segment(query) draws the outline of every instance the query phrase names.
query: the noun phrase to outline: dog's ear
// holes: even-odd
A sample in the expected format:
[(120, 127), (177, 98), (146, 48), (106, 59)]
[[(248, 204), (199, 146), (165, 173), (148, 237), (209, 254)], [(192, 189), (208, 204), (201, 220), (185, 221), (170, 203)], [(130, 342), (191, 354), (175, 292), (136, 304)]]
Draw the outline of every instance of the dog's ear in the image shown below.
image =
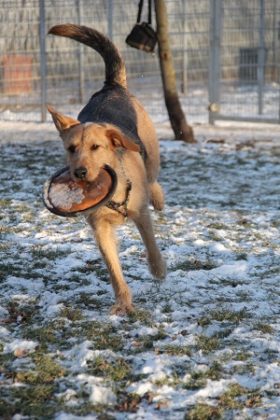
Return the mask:
[(53, 107), (49, 106), (47, 108), (51, 115), (54, 123), (56, 127), (60, 134), (64, 131), (68, 129), (73, 126), (80, 124), (80, 122), (72, 117), (66, 116), (56, 111)]
[(107, 137), (109, 138), (113, 147), (121, 147), (131, 151), (140, 152), (140, 148), (139, 145), (134, 142), (126, 136), (119, 130), (115, 128), (108, 128), (106, 132)]

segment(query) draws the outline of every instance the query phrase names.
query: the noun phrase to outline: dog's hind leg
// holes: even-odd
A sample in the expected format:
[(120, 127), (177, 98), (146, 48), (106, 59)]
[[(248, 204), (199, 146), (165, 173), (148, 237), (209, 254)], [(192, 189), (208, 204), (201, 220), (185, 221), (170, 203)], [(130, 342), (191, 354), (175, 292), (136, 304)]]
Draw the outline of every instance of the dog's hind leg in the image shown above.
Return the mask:
[(155, 210), (162, 210), (164, 207), (164, 193), (159, 183), (155, 181), (155, 182), (149, 184), (150, 196), (150, 200)]
[(147, 252), (147, 257), (151, 273), (155, 278), (160, 279), (164, 279), (166, 276), (166, 264), (157, 245), (154, 234), (150, 213), (148, 208), (144, 208), (137, 219), (133, 219), (140, 233), (146, 248)]
[(91, 224), (100, 250), (103, 256), (110, 274), (110, 278), (115, 292), (116, 302), (111, 311), (112, 314), (125, 315), (125, 314), (133, 311), (131, 292), (124, 279), (118, 255), (116, 238), (113, 225), (106, 221), (100, 221), (96, 224)]

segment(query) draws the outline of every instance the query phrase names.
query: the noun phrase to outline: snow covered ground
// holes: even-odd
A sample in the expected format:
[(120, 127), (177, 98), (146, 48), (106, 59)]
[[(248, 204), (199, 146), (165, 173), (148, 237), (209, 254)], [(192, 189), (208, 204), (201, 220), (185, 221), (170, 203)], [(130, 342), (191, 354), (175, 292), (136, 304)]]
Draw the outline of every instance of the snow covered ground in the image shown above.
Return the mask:
[(166, 207), (162, 213), (153, 214), (157, 238), (168, 263), (168, 275), (165, 283), (157, 284), (147, 270), (143, 246), (134, 225), (129, 224), (119, 230), (121, 259), (126, 278), (132, 290), (137, 310), (134, 315), (124, 318), (109, 315), (109, 309), (113, 302), (113, 295), (104, 264), (92, 238), (91, 231), (82, 218), (66, 219), (52, 215), (43, 206), (41, 198), (44, 180), (64, 165), (62, 147), (52, 124), (1, 122), (1, 231), (0, 368), (0, 417), (5, 418), (54, 418), (59, 420), (90, 419), (276, 419), (280, 418), (280, 198), (280, 127), (245, 125), (234, 128), (229, 123), (219, 127), (195, 125), (197, 146), (172, 141), (166, 116), (159, 113), (155, 100), (149, 107), (161, 138), (162, 164), (161, 181), (166, 194)]

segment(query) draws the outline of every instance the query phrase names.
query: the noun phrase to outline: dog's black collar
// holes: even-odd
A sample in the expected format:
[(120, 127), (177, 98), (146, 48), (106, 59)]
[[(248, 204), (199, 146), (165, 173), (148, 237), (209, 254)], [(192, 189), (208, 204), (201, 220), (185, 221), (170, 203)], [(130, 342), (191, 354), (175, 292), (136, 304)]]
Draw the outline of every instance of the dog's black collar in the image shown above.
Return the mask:
[(119, 202), (119, 203), (112, 200), (109, 201), (106, 205), (108, 208), (117, 212), (126, 218), (128, 217), (128, 212), (127, 208), (131, 190), (132, 189), (132, 185), (131, 181), (127, 179), (126, 184), (126, 188), (125, 199), (121, 202)]

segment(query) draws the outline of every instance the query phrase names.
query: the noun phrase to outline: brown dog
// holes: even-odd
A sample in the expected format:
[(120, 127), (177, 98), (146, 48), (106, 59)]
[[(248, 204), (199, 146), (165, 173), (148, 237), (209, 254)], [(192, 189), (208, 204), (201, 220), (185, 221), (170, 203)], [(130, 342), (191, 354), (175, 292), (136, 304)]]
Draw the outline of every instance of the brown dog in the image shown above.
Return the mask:
[(149, 209), (149, 201), (158, 210), (162, 210), (164, 203), (164, 196), (161, 188), (157, 181), (159, 169), (159, 148), (154, 127), (148, 115), (139, 101), (128, 92), (126, 85), (126, 73), (124, 63), (118, 51), (111, 41), (95, 30), (87, 27), (70, 24), (53, 26), (49, 33), (74, 39), (95, 49), (103, 58), (105, 63), (106, 77), (104, 87), (94, 95), (80, 113), (77, 120), (63, 115), (49, 107), (49, 111), (64, 143), (67, 152), (71, 175), (76, 180), (92, 181), (97, 177), (99, 170), (107, 164), (115, 170), (118, 180), (117, 188), (110, 203), (90, 213), (86, 218), (93, 229), (96, 239), (109, 271), (116, 298), (116, 302), (111, 313), (124, 314), (133, 310), (131, 293), (124, 279), (118, 256), (116, 240), (114, 232), (116, 226), (124, 223), (127, 217), (134, 221), (140, 233), (147, 250), (147, 256), (151, 273), (158, 279), (163, 279), (166, 274), (166, 266), (155, 240)]

